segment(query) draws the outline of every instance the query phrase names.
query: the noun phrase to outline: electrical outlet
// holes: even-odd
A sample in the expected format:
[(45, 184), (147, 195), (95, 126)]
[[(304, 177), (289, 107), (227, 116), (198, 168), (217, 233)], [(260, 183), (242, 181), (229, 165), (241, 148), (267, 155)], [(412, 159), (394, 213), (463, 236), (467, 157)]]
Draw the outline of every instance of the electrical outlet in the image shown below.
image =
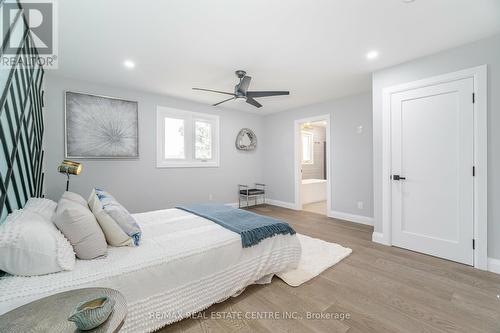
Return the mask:
[(213, 194), (209, 194), (208, 198), (210, 202), (211, 201), (213, 200)]
[(359, 209), (363, 209), (364, 207), (364, 203), (362, 201), (358, 201), (357, 204), (357, 208)]
[(356, 130), (357, 134), (361, 134), (363, 131), (363, 126), (361, 125), (359, 126), (357, 126)]

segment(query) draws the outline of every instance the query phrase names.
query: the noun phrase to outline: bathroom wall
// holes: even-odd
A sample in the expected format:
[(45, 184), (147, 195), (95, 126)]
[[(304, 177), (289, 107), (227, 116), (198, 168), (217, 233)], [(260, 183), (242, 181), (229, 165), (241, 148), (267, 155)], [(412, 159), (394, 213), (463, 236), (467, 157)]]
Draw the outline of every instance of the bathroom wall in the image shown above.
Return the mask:
[(313, 147), (313, 164), (302, 164), (302, 179), (325, 179), (325, 153), (324, 149), (326, 138), (326, 129), (325, 127), (313, 125), (311, 129), (305, 129), (302, 131), (312, 133), (314, 142)]

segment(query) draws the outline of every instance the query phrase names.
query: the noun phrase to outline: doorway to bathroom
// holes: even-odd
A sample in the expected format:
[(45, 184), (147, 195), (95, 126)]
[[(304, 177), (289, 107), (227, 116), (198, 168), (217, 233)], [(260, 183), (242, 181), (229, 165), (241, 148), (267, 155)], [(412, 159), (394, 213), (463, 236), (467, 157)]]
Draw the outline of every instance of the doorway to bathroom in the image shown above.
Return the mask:
[(330, 115), (319, 116), (295, 120), (295, 209), (302, 210), (328, 216), (331, 209), (330, 155), (330, 140), (331, 136)]

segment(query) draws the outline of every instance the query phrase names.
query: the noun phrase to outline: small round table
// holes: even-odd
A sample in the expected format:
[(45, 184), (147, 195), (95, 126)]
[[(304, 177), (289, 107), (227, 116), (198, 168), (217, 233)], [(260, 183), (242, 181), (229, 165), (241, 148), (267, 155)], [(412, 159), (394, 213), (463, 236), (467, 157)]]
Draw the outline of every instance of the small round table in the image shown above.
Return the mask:
[(83, 288), (60, 293), (43, 298), (17, 308), (0, 316), (0, 332), (13, 332), (17, 333), (34, 332), (80, 332), (76, 327), (75, 323), (67, 320), (67, 319), (79, 303), (100, 297), (106, 296), (115, 300), (114, 309), (109, 318), (103, 324), (92, 330), (84, 332), (101, 333), (114, 333), (119, 331), (123, 324), (127, 313), (127, 307), (125, 299), (123, 295), (115, 290), (107, 288)]

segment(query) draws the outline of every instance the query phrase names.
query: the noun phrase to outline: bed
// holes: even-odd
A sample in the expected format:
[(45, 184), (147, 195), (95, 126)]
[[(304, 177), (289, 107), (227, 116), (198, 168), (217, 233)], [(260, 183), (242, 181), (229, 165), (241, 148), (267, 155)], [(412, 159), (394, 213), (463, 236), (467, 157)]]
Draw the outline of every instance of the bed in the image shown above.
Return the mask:
[(128, 306), (128, 313), (122, 332), (150, 332), (194, 314), (239, 293), (249, 284), (268, 282), (273, 274), (295, 268), (300, 258), (301, 248), (297, 235), (278, 235), (268, 238), (249, 248), (243, 248), (240, 235), (204, 218), (179, 209), (167, 209), (134, 215), (143, 232), (142, 244), (137, 248), (123, 247), (110, 247), (106, 258), (90, 260), (77, 260), (74, 270), (33, 277), (7, 276), (0, 278), (0, 314), (37, 299), (67, 290), (88, 287), (106, 287), (118, 290), (125, 296)]

